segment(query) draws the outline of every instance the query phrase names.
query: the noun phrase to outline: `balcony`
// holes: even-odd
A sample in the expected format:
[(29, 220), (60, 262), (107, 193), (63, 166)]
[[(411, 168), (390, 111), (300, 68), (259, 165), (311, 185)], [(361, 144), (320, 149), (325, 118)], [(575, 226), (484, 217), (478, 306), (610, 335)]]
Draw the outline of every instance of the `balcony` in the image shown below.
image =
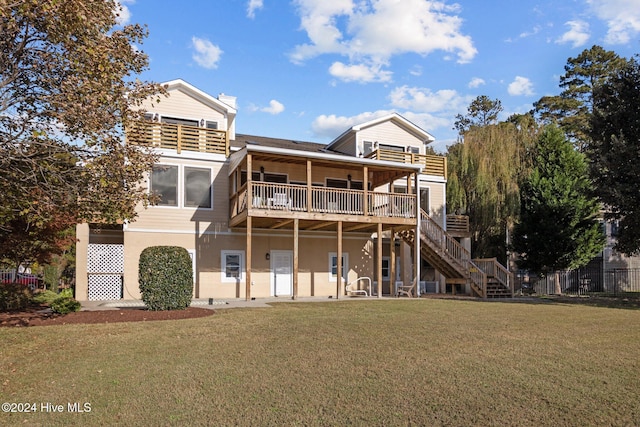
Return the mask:
[(463, 215), (448, 214), (446, 217), (446, 231), (454, 237), (471, 237), (469, 220), (469, 216)]
[(381, 149), (378, 149), (368, 154), (365, 158), (403, 163), (408, 164), (419, 164), (423, 166), (422, 173), (427, 175), (440, 176), (446, 178), (447, 174), (447, 166), (446, 157), (433, 155), (425, 155), (398, 151)]
[(296, 218), (301, 220), (358, 222), (371, 225), (379, 223), (405, 225), (412, 225), (416, 223), (416, 195), (319, 187), (310, 187), (306, 185), (278, 184), (259, 182), (251, 182), (242, 186), (238, 192), (232, 196), (230, 206), (231, 225), (236, 225), (248, 216), (259, 218)]
[(221, 154), (228, 157), (229, 153), (229, 143), (227, 131), (212, 129), (202, 128), (194, 126), (170, 124), (145, 121), (139, 121), (127, 130), (127, 141), (131, 144), (156, 148), (174, 150), (179, 154), (183, 151), (217, 154)]

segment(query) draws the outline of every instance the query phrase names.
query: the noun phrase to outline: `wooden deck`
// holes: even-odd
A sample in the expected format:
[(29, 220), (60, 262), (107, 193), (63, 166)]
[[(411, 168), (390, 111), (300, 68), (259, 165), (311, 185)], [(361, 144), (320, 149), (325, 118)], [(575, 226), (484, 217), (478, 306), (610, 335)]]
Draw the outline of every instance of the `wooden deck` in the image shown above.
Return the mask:
[(175, 150), (179, 154), (184, 151), (218, 154), (229, 156), (229, 145), (228, 132), (221, 130), (202, 128), (193, 126), (141, 121), (127, 129), (127, 141), (132, 144), (157, 148)]
[(230, 225), (242, 227), (248, 216), (254, 217), (254, 226), (270, 228), (288, 228), (296, 218), (301, 221), (301, 229), (332, 229), (336, 222), (355, 223), (348, 229), (365, 231), (368, 227), (375, 231), (377, 224), (382, 223), (391, 226), (413, 226), (417, 225), (416, 212), (416, 196), (406, 194), (352, 190), (289, 184), (277, 184), (261, 182), (251, 182), (244, 185), (237, 194), (232, 195), (230, 206)]

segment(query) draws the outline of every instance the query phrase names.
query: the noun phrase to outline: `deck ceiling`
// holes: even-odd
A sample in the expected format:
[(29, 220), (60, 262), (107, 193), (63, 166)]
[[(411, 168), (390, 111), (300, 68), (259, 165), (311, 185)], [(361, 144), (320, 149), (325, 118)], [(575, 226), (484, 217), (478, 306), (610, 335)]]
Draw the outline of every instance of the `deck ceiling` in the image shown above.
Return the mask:
[[(343, 231), (345, 233), (353, 232), (366, 233), (376, 233), (378, 229), (378, 222), (382, 223), (383, 230), (387, 230), (393, 228), (397, 230), (404, 229), (413, 229), (416, 225), (405, 223), (390, 223), (383, 221), (361, 222), (357, 221), (342, 221)], [(283, 230), (293, 230), (294, 226), (294, 218), (269, 218), (254, 216), (252, 218), (252, 229)], [(304, 231), (330, 231), (337, 232), (339, 222), (334, 219), (318, 220), (311, 220), (299, 219), (299, 230)], [(247, 228), (246, 219), (232, 226), (234, 228)]]

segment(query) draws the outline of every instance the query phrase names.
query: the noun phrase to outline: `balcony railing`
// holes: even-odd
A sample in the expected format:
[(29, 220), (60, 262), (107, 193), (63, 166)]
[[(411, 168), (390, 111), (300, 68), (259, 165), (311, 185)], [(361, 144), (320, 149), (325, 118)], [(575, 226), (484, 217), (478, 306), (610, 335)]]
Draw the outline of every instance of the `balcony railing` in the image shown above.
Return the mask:
[(169, 149), (176, 150), (179, 155), (182, 150), (187, 151), (229, 155), (229, 144), (227, 132), (222, 130), (210, 129), (193, 126), (141, 121), (130, 127), (127, 131), (127, 140), (132, 144), (143, 146), (149, 146), (164, 149)]
[(236, 215), (249, 207), (274, 211), (286, 211), (315, 213), (406, 218), (416, 218), (416, 195), (394, 193), (368, 192), (367, 209), (365, 214), (365, 192), (361, 190), (354, 190), (320, 187), (312, 187), (310, 197), (307, 186), (303, 185), (265, 183), (261, 182), (251, 182), (251, 192), (247, 192), (247, 184), (242, 187), (236, 197), (232, 197), (232, 216)]
[(410, 164), (419, 164), (423, 165), (423, 169), (422, 173), (430, 175), (446, 177), (447, 175), (447, 167), (446, 156), (426, 155), (390, 150), (378, 149), (366, 155), (366, 158)]
[(465, 215), (459, 215), (451, 214), (446, 216), (446, 231), (453, 234), (462, 234), (469, 233), (469, 216)]

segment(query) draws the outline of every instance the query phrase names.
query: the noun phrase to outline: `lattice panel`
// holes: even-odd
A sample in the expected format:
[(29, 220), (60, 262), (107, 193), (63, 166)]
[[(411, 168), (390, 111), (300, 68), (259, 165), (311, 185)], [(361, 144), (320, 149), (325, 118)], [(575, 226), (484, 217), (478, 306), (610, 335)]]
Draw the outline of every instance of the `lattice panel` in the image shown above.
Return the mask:
[(120, 300), (122, 297), (122, 274), (94, 274), (88, 276), (88, 298), (90, 301), (109, 300)]
[(88, 259), (87, 263), (88, 273), (124, 273), (124, 253), (122, 244), (88, 244)]

